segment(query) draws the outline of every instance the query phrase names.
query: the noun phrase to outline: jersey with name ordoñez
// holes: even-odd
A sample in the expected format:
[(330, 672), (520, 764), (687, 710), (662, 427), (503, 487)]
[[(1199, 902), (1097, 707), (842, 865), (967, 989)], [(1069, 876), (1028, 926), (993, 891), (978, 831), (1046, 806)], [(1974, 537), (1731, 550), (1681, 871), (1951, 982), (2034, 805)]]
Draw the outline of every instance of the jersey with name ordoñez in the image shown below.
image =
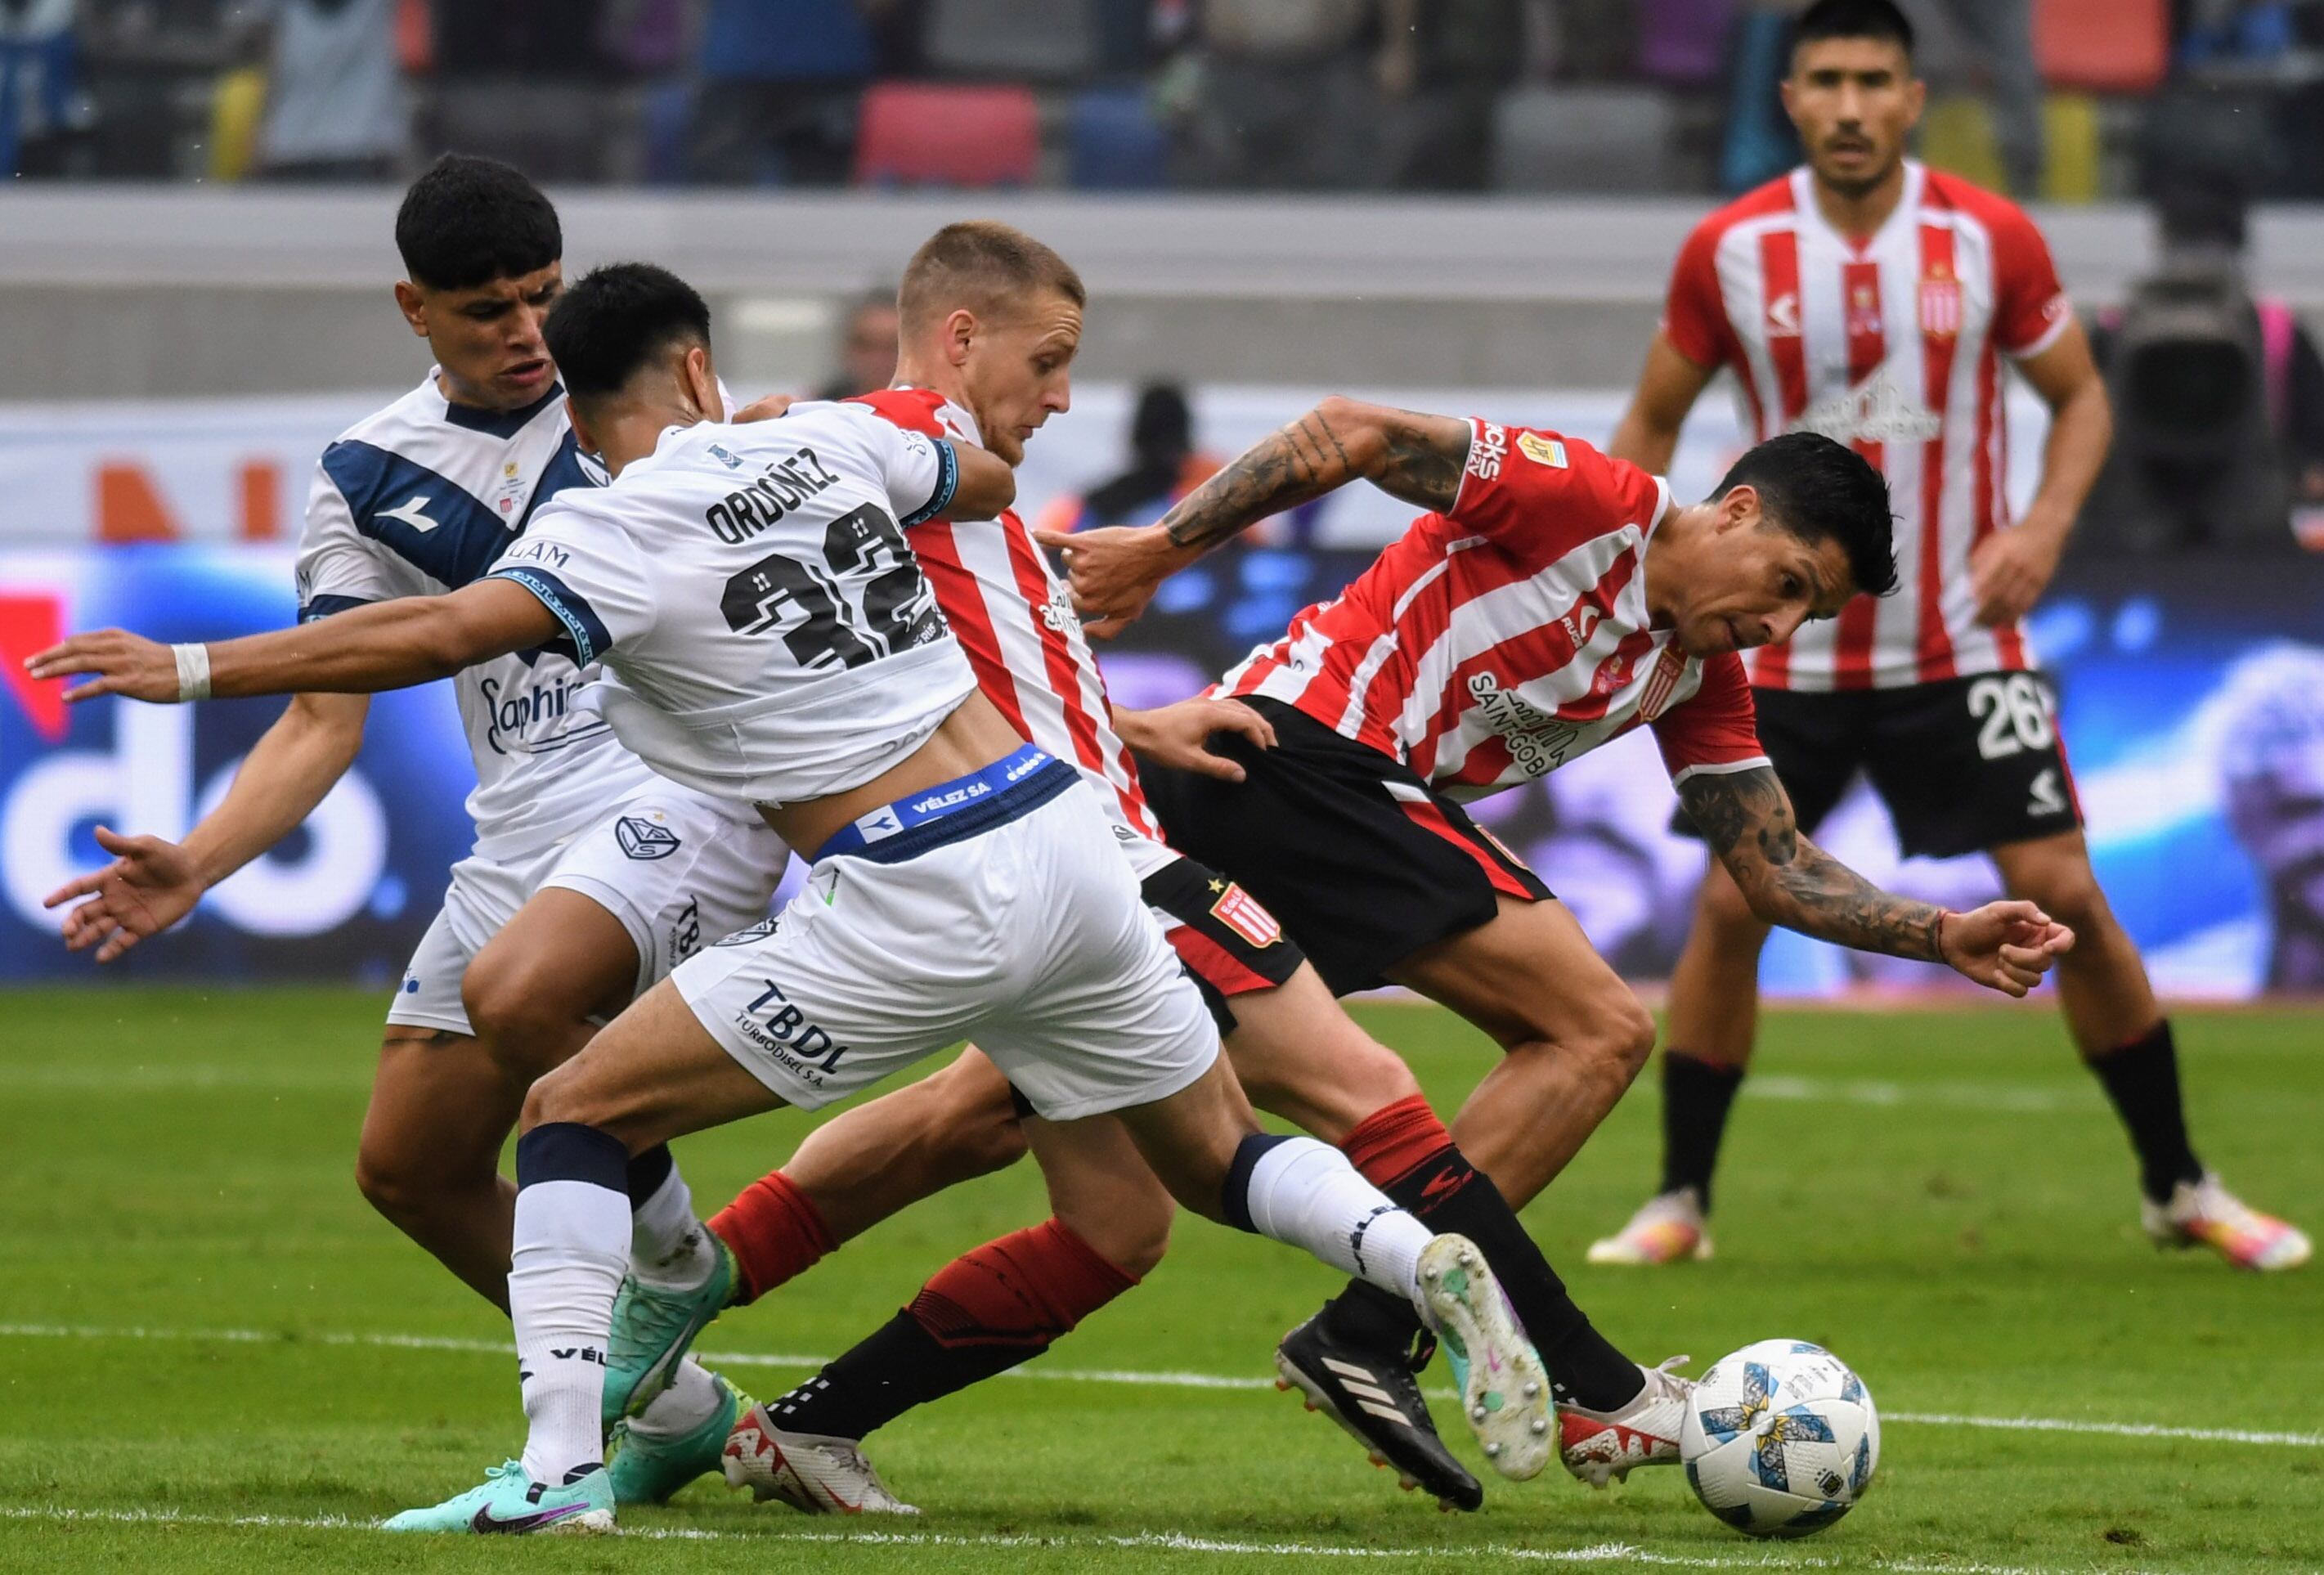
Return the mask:
[(1531, 779), (1641, 723), (1652, 726), (1673, 779), (1765, 764), (1744, 670), (1734, 653), (1692, 659), (1651, 622), (1643, 573), (1647, 541), (1671, 504), (1665, 484), (1572, 438), (1476, 420), (1457, 499), (1444, 513), (1422, 516), (1338, 598), (1300, 612), (1281, 641), (1258, 649), (1216, 686), (1226, 696), (1271, 696), (1397, 760), (1447, 797), (1463, 802)]
[[(301, 622), (374, 602), (453, 591), (483, 576), (549, 500), (567, 488), (592, 488), (604, 480), (603, 470), (577, 452), (559, 386), (521, 410), (495, 413), (452, 404), (441, 394), (433, 368), (419, 388), (346, 431), (324, 451), (312, 487), (296, 566)], [(557, 651), (499, 657), (463, 670), (451, 679), (478, 778), (466, 804), (482, 857), (509, 860), (550, 846), (580, 831), (617, 799), (650, 781), (650, 775), (596, 717), (573, 704), (595, 676)]]
[(560, 497), (493, 573), (530, 589), (557, 617), (584, 662), (604, 661), (610, 676), (589, 697), (619, 737), (665, 777), (717, 797), (771, 806), (813, 800), (857, 787), (905, 759), (975, 689), (974, 679), (906, 542), (903, 530), (949, 506), (958, 476), (951, 444), (903, 430), (860, 406), (808, 403), (775, 420), (673, 428), (607, 487)]

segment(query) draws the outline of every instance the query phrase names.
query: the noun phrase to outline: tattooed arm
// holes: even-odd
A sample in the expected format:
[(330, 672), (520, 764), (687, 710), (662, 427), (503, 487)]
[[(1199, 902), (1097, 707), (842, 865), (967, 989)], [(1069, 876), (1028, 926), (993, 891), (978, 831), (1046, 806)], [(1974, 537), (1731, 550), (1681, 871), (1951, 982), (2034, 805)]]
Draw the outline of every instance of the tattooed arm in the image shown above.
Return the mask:
[(1696, 772), (1678, 789), (1686, 812), (1761, 919), (1855, 949), (1944, 963), (1976, 981), (2015, 996), (2024, 996), (2072, 942), (2072, 935), (2031, 903), (2004, 900), (1963, 915), (1883, 890), (1826, 853), (1798, 831), (1787, 794), (1771, 769), (1762, 766), (1729, 773)]
[(1471, 424), (1465, 419), (1421, 414), (1333, 397), (1238, 456), (1152, 527), (1099, 529), (1074, 534), (1035, 532), (1040, 545), (1063, 550), (1077, 607), (1099, 637), (1109, 636), (1139, 614), (1159, 580), (1260, 520), (1313, 500), (1355, 480), (1368, 480), (1400, 500), (1437, 511), (1453, 506), (1470, 447)]

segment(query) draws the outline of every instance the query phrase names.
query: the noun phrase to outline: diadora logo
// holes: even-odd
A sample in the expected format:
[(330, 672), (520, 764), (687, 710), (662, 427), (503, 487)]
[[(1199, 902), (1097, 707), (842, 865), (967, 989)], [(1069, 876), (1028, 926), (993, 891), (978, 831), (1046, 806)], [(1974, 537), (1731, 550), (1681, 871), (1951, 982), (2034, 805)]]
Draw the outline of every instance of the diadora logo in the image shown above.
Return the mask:
[(395, 508), (378, 511), (376, 518), (395, 520), (408, 526), (416, 532), (424, 535), (436, 530), (440, 522), (424, 512), (430, 501), (429, 495), (414, 495)]
[(770, 917), (732, 933), (713, 943), (715, 947), (732, 947), (747, 945), (772, 935), (777, 927), (777, 921)]
[(1035, 751), (1024, 759), (1010, 765), (1004, 774), (1008, 782), (1011, 784), (1020, 780), (1051, 763), (1051, 758), (1043, 752)]
[(1505, 428), (1489, 422), (1480, 422), (1479, 430), (1471, 444), (1467, 466), (1468, 473), (1481, 480), (1490, 481), (1498, 476), (1508, 452), (1508, 439)]
[(1816, 432), (1843, 443), (1929, 442), (1941, 434), (1941, 419), (1893, 380), (1886, 364), (1860, 384), (1829, 396), (1811, 407), (1793, 424), (1793, 430)]
[(891, 807), (884, 806), (859, 818), (854, 824), (861, 834), (868, 840), (877, 841), (896, 834), (903, 830), (903, 824)]
[(1783, 337), (1796, 338), (1801, 336), (1800, 303), (1796, 292), (1787, 291), (1768, 301), (1766, 316), (1766, 333), (1770, 338)]
[(642, 815), (623, 815), (617, 821), (615, 828), (616, 840), (624, 855), (634, 861), (657, 861), (669, 856), (682, 845), (682, 840), (666, 826), (662, 812), (655, 811)]

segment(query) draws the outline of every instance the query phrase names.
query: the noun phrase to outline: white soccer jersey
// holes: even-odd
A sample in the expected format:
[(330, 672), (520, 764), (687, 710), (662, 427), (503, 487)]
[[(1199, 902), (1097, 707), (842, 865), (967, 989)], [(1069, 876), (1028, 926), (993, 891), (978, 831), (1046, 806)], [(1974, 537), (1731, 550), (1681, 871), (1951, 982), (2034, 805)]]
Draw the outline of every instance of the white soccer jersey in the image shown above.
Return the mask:
[[(419, 388), (346, 431), (323, 453), (312, 487), (296, 566), (301, 622), (373, 602), (456, 590), (483, 576), (549, 500), (567, 489), (594, 489), (604, 473), (576, 449), (559, 387), (518, 411), (488, 412), (451, 405), (440, 392), (433, 367)], [(595, 674), (559, 654), (543, 651), (504, 657), (470, 668), (452, 679), (478, 780), (466, 806), (476, 827), (476, 853), (491, 860), (517, 858), (567, 839), (594, 822), (609, 804), (650, 782), (650, 773), (595, 716), (573, 705)]]
[(1968, 567), (1975, 545), (2010, 522), (2003, 488), (2007, 471), (2000, 360), (2039, 355), (2072, 319), (2042, 235), (2016, 207), (1960, 179), (1907, 161), (1902, 201), (1878, 232), (1860, 244), (1836, 232), (1822, 217), (1803, 169), (1720, 208), (1692, 233), (1673, 272), (1664, 332), (1688, 360), (1736, 372), (1746, 428), (1761, 438), (1805, 428), (1849, 443), (1886, 475), (1895, 516), (1900, 589), (1887, 599), (1855, 598), (1836, 621), (1809, 623), (1790, 641), (1753, 653), (1752, 681), (1763, 686), (1812, 691), (1896, 686), (2032, 665), (2022, 632), (2014, 624), (1979, 625)]
[(957, 462), (951, 443), (905, 431), (859, 405), (797, 405), (780, 420), (673, 428), (608, 487), (563, 494), (492, 573), (529, 588), (557, 615), (584, 664), (603, 660), (611, 674), (590, 698), (619, 737), (666, 777), (716, 796), (770, 806), (819, 798), (859, 786), (906, 758), (975, 689), (974, 678), (906, 543), (903, 530), (945, 510), (957, 484)]

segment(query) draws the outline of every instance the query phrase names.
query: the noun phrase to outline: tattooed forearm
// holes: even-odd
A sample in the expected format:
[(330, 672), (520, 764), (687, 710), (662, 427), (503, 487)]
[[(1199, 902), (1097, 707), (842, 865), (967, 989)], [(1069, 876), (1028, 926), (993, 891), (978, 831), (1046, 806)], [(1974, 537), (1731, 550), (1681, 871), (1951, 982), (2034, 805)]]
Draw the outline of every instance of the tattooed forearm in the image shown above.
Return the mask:
[(1172, 543), (1183, 548), (1209, 548), (1269, 515), (1307, 502), (1344, 484), (1359, 474), (1321, 409), (1265, 438), (1237, 458), (1169, 511), (1163, 522)]
[(1787, 795), (1771, 769), (1763, 767), (1733, 773), (1698, 772), (1680, 788), (1681, 804), (1762, 918), (1816, 937), (1866, 951), (1930, 961), (1942, 960), (1940, 934), (1944, 909), (1884, 891), (1827, 854), (1798, 832)]
[(1252, 447), (1170, 511), (1162, 522), (1171, 542), (1183, 548), (1206, 549), (1261, 519), (1313, 500), (1355, 479), (1368, 479), (1400, 499), (1431, 509), (1447, 509), (1456, 501), (1471, 432), (1467, 421), (1333, 399)]

